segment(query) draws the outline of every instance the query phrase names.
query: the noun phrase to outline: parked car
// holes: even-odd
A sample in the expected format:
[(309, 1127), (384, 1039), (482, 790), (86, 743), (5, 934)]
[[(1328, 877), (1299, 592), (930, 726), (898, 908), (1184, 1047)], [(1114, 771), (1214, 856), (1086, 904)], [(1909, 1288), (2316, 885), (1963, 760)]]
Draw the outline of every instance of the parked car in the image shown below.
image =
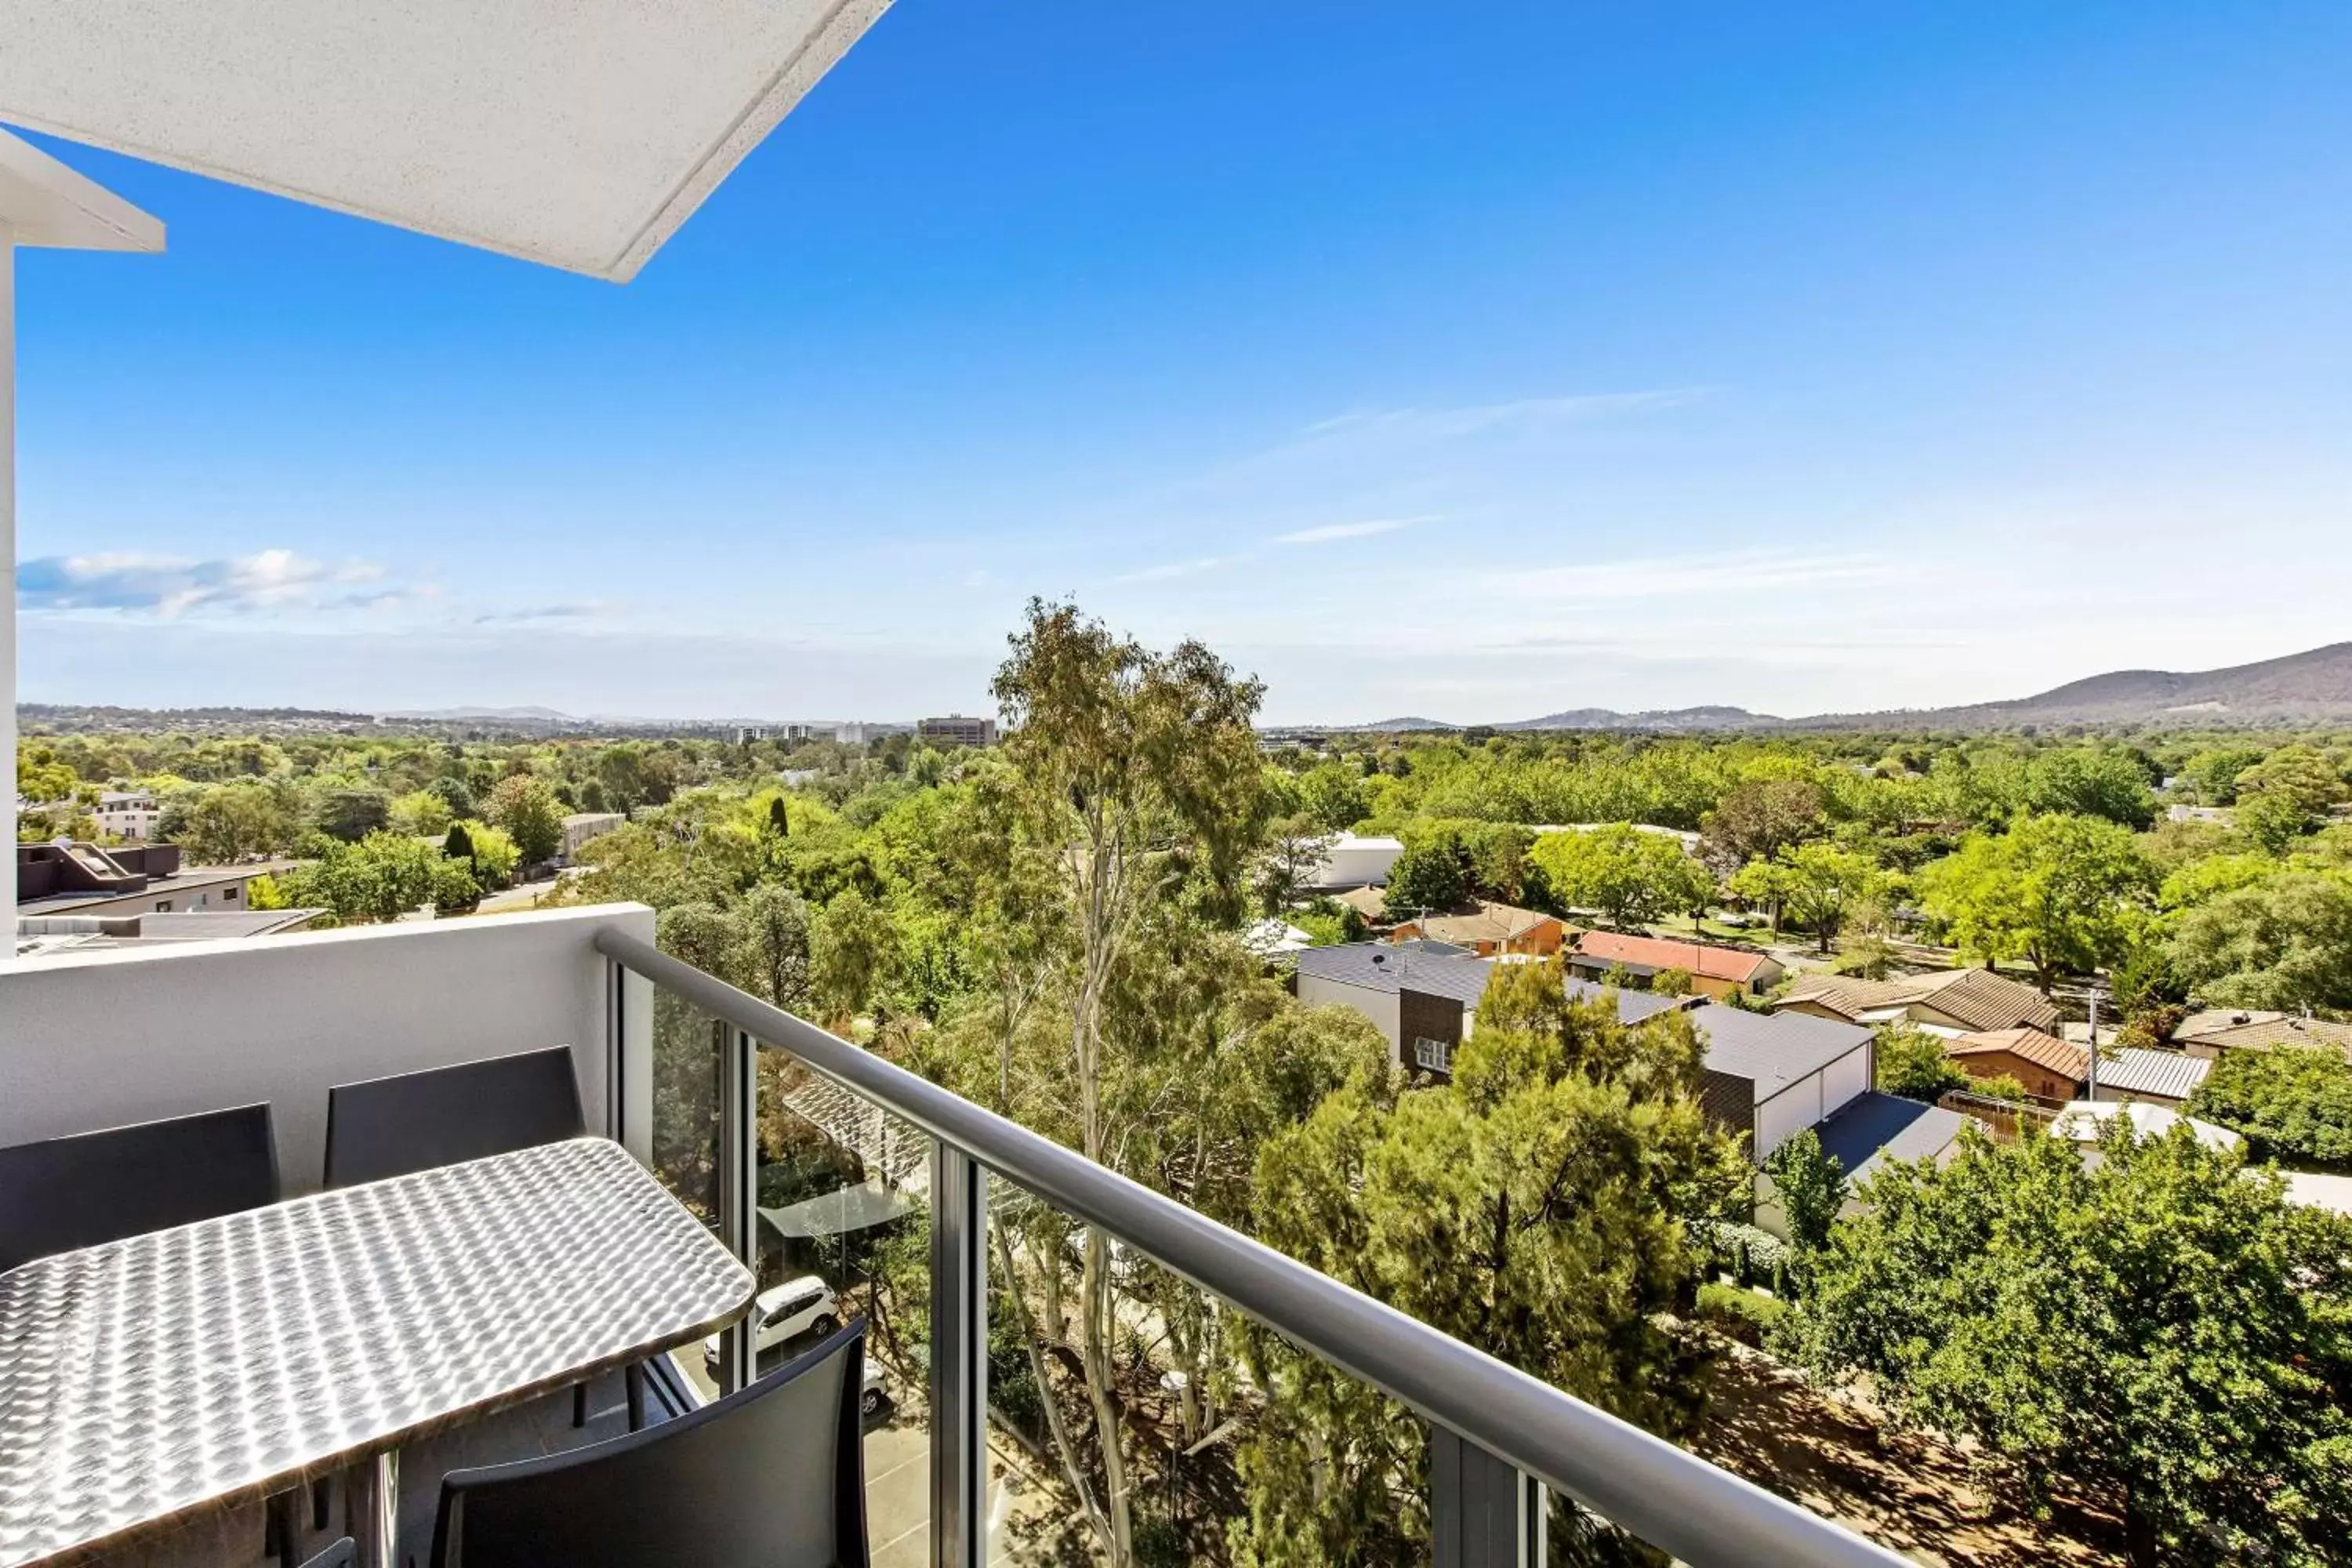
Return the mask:
[(872, 1359), (865, 1360), (860, 1405), (861, 1415), (869, 1421), (879, 1415), (891, 1401), (886, 1390), (883, 1372)]
[[(833, 1333), (840, 1325), (839, 1304), (833, 1291), (821, 1277), (808, 1276), (786, 1281), (760, 1293), (753, 1310), (755, 1357), (806, 1334), (820, 1338)], [(719, 1338), (716, 1333), (705, 1341), (707, 1364), (716, 1369), (719, 1350)]]

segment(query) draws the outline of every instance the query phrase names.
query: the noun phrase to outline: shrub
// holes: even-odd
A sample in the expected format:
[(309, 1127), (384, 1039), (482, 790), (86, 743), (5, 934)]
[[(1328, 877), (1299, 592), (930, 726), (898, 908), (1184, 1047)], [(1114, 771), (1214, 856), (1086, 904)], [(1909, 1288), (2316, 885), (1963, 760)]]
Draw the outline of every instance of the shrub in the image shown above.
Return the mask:
[(1670, 966), (1656, 971), (1651, 978), (1650, 989), (1654, 994), (1668, 997), (1685, 997), (1692, 994), (1694, 980), (1690, 970)]
[(1787, 1302), (1759, 1291), (1717, 1282), (1706, 1282), (1698, 1288), (1696, 1312), (1699, 1321), (1729, 1338), (1752, 1347), (1760, 1347), (1790, 1311)]

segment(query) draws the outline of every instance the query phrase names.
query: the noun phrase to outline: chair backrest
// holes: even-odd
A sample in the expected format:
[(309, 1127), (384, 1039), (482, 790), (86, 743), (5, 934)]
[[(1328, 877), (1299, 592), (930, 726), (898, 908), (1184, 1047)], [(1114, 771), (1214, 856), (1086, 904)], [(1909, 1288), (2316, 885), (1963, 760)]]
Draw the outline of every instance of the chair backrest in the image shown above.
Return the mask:
[(444, 1477), (431, 1561), (434, 1568), (519, 1568), (526, 1564), (563, 1563), (569, 1568), (634, 1568), (648, 1563), (688, 1563), (709, 1568), (866, 1568), (861, 1418), (864, 1322), (846, 1327), (779, 1372), (695, 1412), (630, 1435), (539, 1459), (449, 1473)]
[(334, 1087), (331, 1089), (324, 1176), (328, 1188), (348, 1186), (575, 1137), (586, 1131), (570, 1047), (558, 1047)]
[(280, 1194), (269, 1107), (264, 1103), (64, 1137), (0, 1150), (0, 1272), (34, 1258), (272, 1204)]

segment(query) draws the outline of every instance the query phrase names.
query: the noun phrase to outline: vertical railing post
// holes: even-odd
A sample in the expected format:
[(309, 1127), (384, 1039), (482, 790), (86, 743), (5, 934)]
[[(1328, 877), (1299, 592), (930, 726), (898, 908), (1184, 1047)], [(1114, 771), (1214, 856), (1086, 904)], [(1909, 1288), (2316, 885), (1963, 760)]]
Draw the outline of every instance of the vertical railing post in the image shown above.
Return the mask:
[(1434, 1568), (1542, 1568), (1548, 1550), (1548, 1509), (1544, 1487), (1482, 1447), (1444, 1428), (1430, 1426), (1433, 1542)]
[[(719, 1049), (719, 1215), (721, 1242), (758, 1275), (756, 1041), (746, 1031), (714, 1021)], [(722, 1394), (736, 1392), (756, 1377), (756, 1309), (721, 1333), (719, 1384)]]
[(931, 1568), (985, 1568), (988, 1469), (986, 1352), (987, 1322), (988, 1173), (976, 1161), (943, 1142), (934, 1140), (930, 1154), (931, 1220), (930, 1248), (931, 1329), (930, 1405)]

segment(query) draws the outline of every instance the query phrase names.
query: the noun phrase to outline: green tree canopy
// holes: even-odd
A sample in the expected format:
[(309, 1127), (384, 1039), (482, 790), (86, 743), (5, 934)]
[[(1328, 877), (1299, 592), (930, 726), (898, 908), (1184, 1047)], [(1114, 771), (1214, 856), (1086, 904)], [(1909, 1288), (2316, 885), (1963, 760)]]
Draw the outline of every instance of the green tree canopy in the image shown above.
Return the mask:
[(1803, 1359), (1822, 1374), (1868, 1373), (1876, 1396), (1900, 1417), (1974, 1441), (2004, 1468), (2011, 1494), (2038, 1507), (2062, 1475), (2119, 1501), (2135, 1564), (2340, 1562), (2342, 1522), (2352, 1516), (2352, 1423), (2344, 1405), (2352, 1375), (2352, 1228), (2336, 1215), (2287, 1204), (2277, 1180), (2245, 1172), (2241, 1152), (2208, 1150), (2183, 1126), (2166, 1138), (2137, 1141), (2118, 1119), (2088, 1164), (2069, 1141), (2033, 1137), (2002, 1147), (1969, 1133), (1949, 1164), (1899, 1163), (1864, 1185), (1864, 1213), (1838, 1226), (1816, 1260), (1794, 1334)]
[(1875, 1087), (1884, 1092), (1933, 1103), (1948, 1091), (1969, 1087), (1971, 1079), (1946, 1054), (1943, 1040), (1913, 1025), (1898, 1021), (1880, 1026), (1874, 1048)]
[(1786, 1219), (1789, 1241), (1805, 1263), (1827, 1243), (1833, 1225), (1848, 1197), (1848, 1185), (1841, 1161), (1823, 1149), (1817, 1132), (1810, 1127), (1783, 1139), (1768, 1155), (1763, 1165)]
[(1680, 840), (1665, 834), (1643, 832), (1630, 824), (1621, 823), (1586, 830), (1547, 833), (1538, 837), (1529, 858), (1545, 878), (1553, 900), (1568, 908), (1596, 910), (1613, 927), (1629, 928), (1645, 925), (1670, 912), (1691, 910), (1705, 905), (1713, 892), (1713, 881), (1702, 866), (1683, 851)]
[[(1715, 1213), (1745, 1184), (1746, 1163), (1736, 1142), (1709, 1126), (1698, 1108), (1700, 1046), (1685, 1018), (1627, 1029), (1606, 1002), (1570, 1003), (1555, 963), (1498, 967), (1447, 1083), (1386, 1100), (1367, 1086), (1342, 1087), (1300, 1122), (1274, 1132), (1259, 1159), (1263, 1238), (1321, 1270), (1617, 1415), (1669, 1436), (1690, 1430), (1703, 1400), (1700, 1352), (1662, 1320), (1696, 1268), (1684, 1220)], [(1418, 1521), (1391, 1486), (1418, 1469), (1423, 1439), (1418, 1419), (1263, 1335), (1253, 1336), (1255, 1372), (1268, 1405), (1241, 1456), (1251, 1511), (1239, 1530), (1250, 1561), (1343, 1563), (1407, 1561)], [(1321, 1485), (1296, 1484), (1319, 1469)]]
[(1970, 835), (1952, 856), (1926, 868), (1920, 879), (1924, 910), (1967, 957), (1980, 962), (2024, 961), (2045, 992), (2060, 976), (2116, 960), (2128, 950), (2153, 889), (2153, 872), (2128, 829), (2100, 818), (2057, 815), (2027, 816), (2004, 835)]
[(335, 787), (321, 792), (314, 802), (311, 818), (320, 831), (348, 843), (355, 843), (388, 826), (391, 800), (383, 790), (369, 787)]
[(546, 782), (528, 773), (518, 773), (499, 781), (484, 805), (484, 818), (510, 837), (526, 864), (535, 865), (552, 858), (562, 847), (562, 810), (552, 789)]
[(290, 907), (324, 906), (344, 922), (388, 922), (429, 902), (443, 910), (471, 908), (480, 894), (467, 865), (445, 858), (437, 845), (408, 836), (380, 830), (350, 846), (331, 841), (320, 859), (286, 874), (279, 886)]
[(2216, 1004), (2293, 1010), (2305, 1008), (2352, 1009), (2352, 882), (2336, 873), (2288, 871), (2223, 894), (2184, 912), (2175, 923), (2168, 948), (2172, 968), (2199, 998)]
[(2290, 1047), (2267, 1050), (2231, 1050), (2223, 1054), (2185, 1107), (2188, 1113), (2244, 1134), (2254, 1158), (2352, 1171), (2352, 1065), (2334, 1047)]

